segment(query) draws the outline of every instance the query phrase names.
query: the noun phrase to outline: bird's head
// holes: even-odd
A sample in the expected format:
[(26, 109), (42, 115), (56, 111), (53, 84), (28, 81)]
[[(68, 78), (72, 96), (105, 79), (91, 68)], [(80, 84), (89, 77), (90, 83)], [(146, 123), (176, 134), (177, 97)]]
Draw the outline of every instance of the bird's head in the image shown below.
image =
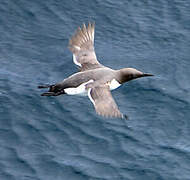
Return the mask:
[(133, 68), (124, 68), (120, 70), (119, 71), (119, 78), (121, 83), (123, 83), (137, 78), (149, 76), (153, 76), (152, 74), (144, 73)]

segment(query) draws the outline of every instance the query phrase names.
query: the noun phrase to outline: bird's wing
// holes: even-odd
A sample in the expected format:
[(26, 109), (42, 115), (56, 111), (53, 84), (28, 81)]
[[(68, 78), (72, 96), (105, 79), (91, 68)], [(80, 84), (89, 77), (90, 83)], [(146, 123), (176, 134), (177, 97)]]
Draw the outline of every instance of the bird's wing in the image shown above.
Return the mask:
[(107, 117), (115, 117), (122, 118), (124, 117), (122, 113), (119, 111), (118, 107), (113, 98), (110, 91), (109, 86), (105, 84), (105, 85), (98, 86), (94, 87), (88, 89), (88, 96), (91, 101), (93, 104), (97, 113), (98, 114)]
[(95, 25), (91, 23), (89, 23), (87, 27), (85, 26), (87, 25), (83, 24), (82, 28), (79, 27), (75, 34), (72, 37), (69, 42), (69, 48), (73, 54), (73, 60), (75, 64), (79, 66), (81, 71), (98, 68), (101, 67), (105, 67), (99, 63), (96, 57), (95, 51), (94, 48), (94, 35)]

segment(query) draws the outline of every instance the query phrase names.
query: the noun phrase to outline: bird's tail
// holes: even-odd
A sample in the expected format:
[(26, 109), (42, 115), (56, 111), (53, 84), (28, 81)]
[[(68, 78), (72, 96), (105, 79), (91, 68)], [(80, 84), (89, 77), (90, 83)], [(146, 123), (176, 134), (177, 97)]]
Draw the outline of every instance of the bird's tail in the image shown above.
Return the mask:
[(47, 84), (43, 85), (39, 85), (38, 88), (42, 89), (43, 88), (48, 88), (52, 86), (53, 85)]
[(41, 96), (57, 96), (63, 94), (65, 94), (64, 89), (60, 89), (62, 90), (56, 88), (56, 85), (44, 84), (46, 85), (40, 85), (37, 87), (41, 89), (44, 88), (49, 88), (49, 91), (41, 94)]

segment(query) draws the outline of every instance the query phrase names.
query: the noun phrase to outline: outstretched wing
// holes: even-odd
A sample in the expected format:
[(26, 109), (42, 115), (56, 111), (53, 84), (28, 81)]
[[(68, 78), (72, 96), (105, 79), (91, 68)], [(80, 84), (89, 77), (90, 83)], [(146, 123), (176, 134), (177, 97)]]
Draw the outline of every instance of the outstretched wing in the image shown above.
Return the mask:
[(81, 29), (80, 26), (69, 42), (69, 48), (73, 54), (73, 62), (81, 68), (81, 71), (98, 68), (101, 67), (105, 67), (99, 63), (96, 57), (96, 55), (94, 49), (94, 35), (95, 25), (91, 23), (90, 22), (86, 28), (86, 25), (84, 23)]
[(107, 117), (115, 117), (122, 118), (124, 117), (122, 113), (119, 111), (118, 107), (113, 98), (109, 89), (109, 86), (107, 85), (102, 85), (97, 87), (89, 88), (88, 92), (88, 96), (91, 101), (93, 104), (97, 113), (98, 114)]

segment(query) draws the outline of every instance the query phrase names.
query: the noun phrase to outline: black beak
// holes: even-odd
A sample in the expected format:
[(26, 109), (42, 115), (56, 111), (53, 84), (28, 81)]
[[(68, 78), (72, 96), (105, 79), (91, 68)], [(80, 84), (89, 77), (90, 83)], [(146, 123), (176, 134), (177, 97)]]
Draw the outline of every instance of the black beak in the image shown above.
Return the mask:
[(142, 77), (143, 75), (143, 77), (150, 76), (154, 76), (154, 75), (146, 73), (143, 73)]

